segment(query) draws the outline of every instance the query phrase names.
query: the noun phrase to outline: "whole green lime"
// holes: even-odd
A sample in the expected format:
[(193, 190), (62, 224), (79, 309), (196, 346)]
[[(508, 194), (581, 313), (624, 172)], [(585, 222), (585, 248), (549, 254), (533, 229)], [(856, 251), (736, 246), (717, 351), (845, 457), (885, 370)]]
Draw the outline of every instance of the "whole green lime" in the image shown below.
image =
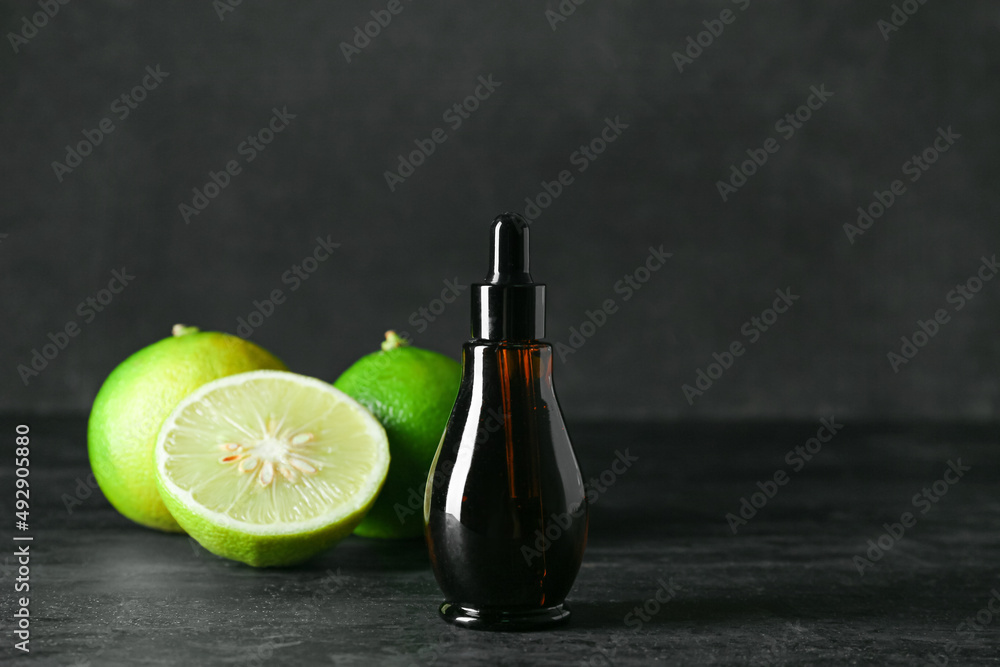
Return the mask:
[(91, 466), (97, 483), (111, 504), (124, 516), (145, 526), (167, 531), (183, 532), (162, 501), (156, 486), (153, 453), (161, 425), (183, 398), (210, 381), (233, 374), (260, 369), (287, 370), (283, 363), (261, 347), (235, 336), (218, 332), (201, 332), (195, 327), (175, 325), (172, 336), (139, 350), (116, 367), (104, 382), (94, 401), (88, 425), (88, 449)]
[(340, 376), (333, 385), (369, 409), (382, 424), (388, 434), (391, 460), (385, 484), (373, 507), (355, 531), (357, 535), (382, 538), (411, 538), (423, 535), (423, 496), (429, 469), (444, 431), (460, 385), (462, 369), (458, 362), (439, 353), (411, 346), (392, 331), (388, 331), (380, 351), (362, 357)]

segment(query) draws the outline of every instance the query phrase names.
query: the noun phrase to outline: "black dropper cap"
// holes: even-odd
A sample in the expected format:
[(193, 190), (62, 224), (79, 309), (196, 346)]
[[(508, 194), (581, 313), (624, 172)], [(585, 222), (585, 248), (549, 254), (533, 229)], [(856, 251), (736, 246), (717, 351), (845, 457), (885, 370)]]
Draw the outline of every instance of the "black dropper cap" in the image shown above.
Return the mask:
[(502, 213), (491, 223), (491, 269), (484, 282), (472, 285), (472, 335), (474, 339), (497, 340), (533, 340), (545, 337), (545, 284), (533, 283), (529, 270), (529, 224), (517, 213)]

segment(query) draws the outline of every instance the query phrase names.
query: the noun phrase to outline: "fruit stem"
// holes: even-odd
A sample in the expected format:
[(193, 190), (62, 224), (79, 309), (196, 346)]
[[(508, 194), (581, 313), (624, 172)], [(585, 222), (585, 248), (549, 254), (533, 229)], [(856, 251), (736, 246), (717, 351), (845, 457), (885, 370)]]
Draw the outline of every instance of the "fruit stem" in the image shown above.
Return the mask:
[(186, 326), (182, 324), (175, 324), (172, 329), (172, 334), (174, 337), (178, 337), (190, 334), (196, 333), (200, 330), (198, 327), (190, 326)]
[(411, 343), (405, 338), (401, 337), (393, 330), (389, 330), (385, 332), (385, 340), (381, 344), (381, 349), (384, 351), (388, 351), (402, 347), (408, 346)]

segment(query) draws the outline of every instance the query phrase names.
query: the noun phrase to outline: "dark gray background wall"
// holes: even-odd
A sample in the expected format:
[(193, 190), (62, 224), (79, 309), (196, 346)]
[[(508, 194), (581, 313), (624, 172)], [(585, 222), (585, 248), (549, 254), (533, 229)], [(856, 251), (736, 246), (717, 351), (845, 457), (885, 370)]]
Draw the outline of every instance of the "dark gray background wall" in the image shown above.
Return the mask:
[[(145, 3), (107, 0), (68, 3), (15, 52), (10, 37), (38, 4), (1, 2), (2, 53), (0, 259), (2, 313), (0, 410), (86, 410), (105, 375), (129, 353), (168, 334), (175, 321), (229, 331), (275, 288), (288, 298), (251, 336), (298, 371), (331, 379), (362, 353), (375, 350), (386, 327), (410, 331), (415, 344), (457, 355), (468, 331), (468, 291), (419, 332), (410, 315), (432, 305), (450, 279), (466, 285), (486, 273), (486, 225), (501, 210), (520, 210), (564, 169), (574, 178), (532, 224), (535, 276), (549, 284), (549, 340), (569, 343), (570, 331), (609, 298), (618, 308), (580, 349), (557, 364), (557, 387), (570, 417), (711, 418), (997, 418), (1000, 392), (997, 376), (1000, 281), (989, 282), (961, 311), (946, 296), (1000, 249), (997, 197), (1000, 10), (990, 0), (926, 3), (886, 40), (876, 23), (894, 12), (889, 2), (585, 2), (553, 30), (544, 12), (558, 3), (402, 3), (403, 10), (348, 63), (340, 47), (387, 2), (243, 2), (220, 17), (212, 3)], [(771, 136), (781, 148), (725, 203), (715, 184)], [(894, 372), (886, 356), (941, 307), (951, 318), (911, 361)], [(680, 388), (737, 339), (747, 349), (691, 406)], [(177, 208), (231, 159), (243, 169), (188, 225)], [(906, 192), (852, 245), (843, 227), (897, 178)], [(439, 127), (448, 139), (392, 192), (383, 174)], [(27, 387), (16, 370), (71, 321), (81, 330)], [(107, 116), (116, 128), (60, 182), (51, 166)], [(800, 298), (755, 343), (740, 330), (785, 287)], [(735, 19), (680, 73), (672, 57), (726, 8)], [(962, 136), (914, 183), (901, 168), (948, 127)], [(614, 285), (660, 246), (673, 255), (627, 302)], [(314, 250), (317, 236), (342, 244), (296, 291), (281, 276)], [(275, 106), (296, 116), (251, 163), (237, 147), (268, 124)], [(110, 105), (158, 65), (169, 74), (124, 120)], [(600, 134), (608, 117), (628, 125), (581, 174), (570, 156)], [(442, 116), (474, 91), (480, 75), (501, 83), (457, 129)], [(775, 124), (807, 101), (812, 85), (833, 93), (789, 139)], [(135, 278), (100, 314), (77, 309), (123, 268)]]

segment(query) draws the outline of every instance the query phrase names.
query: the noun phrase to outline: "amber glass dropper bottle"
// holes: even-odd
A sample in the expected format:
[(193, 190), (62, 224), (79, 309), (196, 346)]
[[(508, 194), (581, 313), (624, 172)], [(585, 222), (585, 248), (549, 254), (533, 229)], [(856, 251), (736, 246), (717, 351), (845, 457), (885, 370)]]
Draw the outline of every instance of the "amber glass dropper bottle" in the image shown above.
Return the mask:
[(507, 212), (497, 217), (491, 225), (491, 269), (484, 283), (472, 285), (472, 338), (463, 347), (463, 378), (455, 404), (428, 477), (424, 508), (427, 541), (434, 573), (446, 599), (439, 611), (445, 620), (463, 627), (499, 630), (532, 629), (563, 621), (570, 616), (564, 602), (579, 569), (587, 537), (588, 513), (582, 476), (557, 402), (552, 379), (552, 346), (543, 341), (545, 320), (545, 285), (534, 283), (529, 271), (529, 228), (523, 217)]

